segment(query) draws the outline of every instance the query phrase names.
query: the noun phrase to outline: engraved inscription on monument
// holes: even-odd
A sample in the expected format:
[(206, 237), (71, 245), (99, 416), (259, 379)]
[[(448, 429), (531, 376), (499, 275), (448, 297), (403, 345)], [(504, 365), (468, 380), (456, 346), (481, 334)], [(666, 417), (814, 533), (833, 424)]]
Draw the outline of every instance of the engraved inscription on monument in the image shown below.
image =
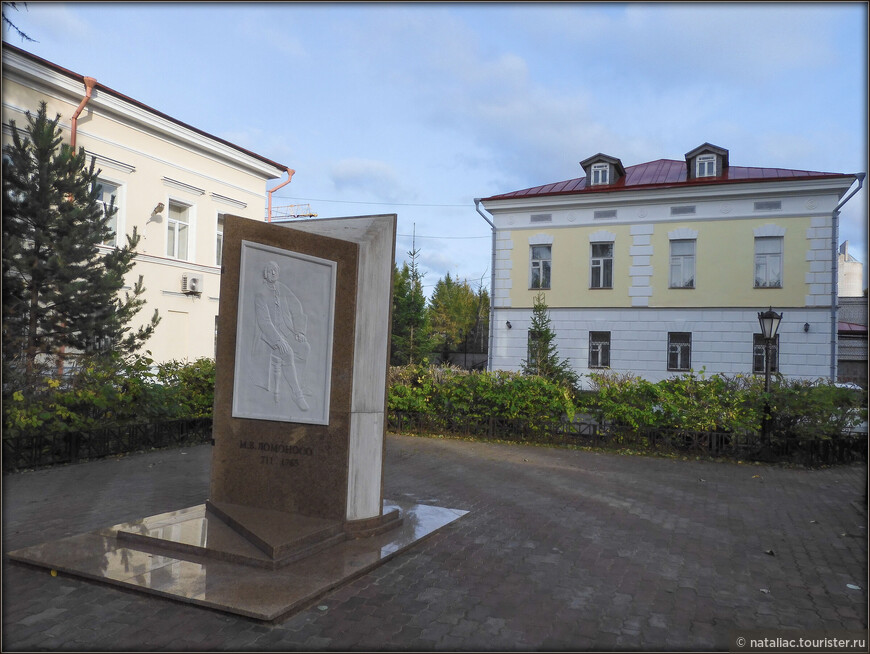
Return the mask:
[(233, 404), (233, 417), (326, 425), (329, 421), (329, 409), (336, 267), (336, 262), (243, 240), (241, 251)]

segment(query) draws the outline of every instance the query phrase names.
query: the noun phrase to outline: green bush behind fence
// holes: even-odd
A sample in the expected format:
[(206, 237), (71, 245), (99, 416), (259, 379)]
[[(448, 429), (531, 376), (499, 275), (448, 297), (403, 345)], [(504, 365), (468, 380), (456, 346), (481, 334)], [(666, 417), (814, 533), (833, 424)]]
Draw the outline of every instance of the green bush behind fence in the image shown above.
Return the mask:
[[(747, 459), (783, 459), (816, 462), (846, 461), (866, 455), (867, 435), (849, 432), (867, 419), (866, 394), (826, 383), (776, 379), (769, 394), (764, 392), (763, 381), (755, 376), (706, 376), (701, 370), (654, 383), (631, 375), (604, 372), (589, 376), (589, 390), (581, 390), (538, 377), (509, 372), (472, 372), (449, 366), (415, 365), (390, 368), (387, 405), (389, 428), (399, 431), (446, 433), (531, 442), (572, 444), (653, 451), (672, 451)], [(172, 362), (156, 366), (147, 357), (97, 359), (86, 362), (72, 378), (62, 381), (47, 376), (29, 391), (4, 388), (4, 471), (91, 458), (144, 448), (205, 441), (210, 438), (215, 372), (214, 362), (208, 358), (189, 363)], [(762, 429), (768, 408), (770, 417), (767, 430)]]

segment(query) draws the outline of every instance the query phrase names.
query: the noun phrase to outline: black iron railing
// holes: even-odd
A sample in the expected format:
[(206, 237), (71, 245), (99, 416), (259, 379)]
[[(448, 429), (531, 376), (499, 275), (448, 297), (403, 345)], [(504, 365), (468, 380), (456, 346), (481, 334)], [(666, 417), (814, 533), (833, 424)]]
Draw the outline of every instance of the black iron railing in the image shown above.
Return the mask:
[(48, 434), (41, 434), (3, 438), (3, 471), (8, 472), (102, 458), (113, 455), (165, 447), (188, 445), (210, 441), (212, 437), (212, 417), (106, 427), (89, 431)]
[(792, 435), (774, 434), (768, 438), (759, 433), (742, 433), (699, 431), (680, 429), (634, 429), (630, 427), (592, 422), (570, 422), (564, 419), (549, 421), (496, 418), (471, 418), (462, 416), (436, 417), (416, 413), (390, 412), (388, 426), (395, 432), (437, 433), (442, 432), (508, 440), (584, 446), (605, 449), (622, 449), (754, 461), (781, 461), (814, 465), (852, 462), (866, 460), (868, 449), (868, 433), (845, 433), (829, 438), (802, 439)]
[[(811, 465), (841, 463), (866, 460), (868, 452), (868, 433), (844, 433), (832, 438), (802, 439), (778, 433), (766, 439), (759, 433), (710, 432), (672, 429), (634, 429), (623, 426), (561, 419), (549, 421), (487, 417), (450, 416), (444, 417), (393, 411), (388, 414), (388, 428), (396, 432), (449, 433), (527, 442), (541, 442), (609, 449), (624, 449), (756, 461), (788, 461)], [(209, 442), (212, 437), (212, 417), (108, 427), (85, 432), (70, 432), (58, 434), (42, 434), (3, 438), (3, 471), (8, 472), (71, 463), (144, 450)]]

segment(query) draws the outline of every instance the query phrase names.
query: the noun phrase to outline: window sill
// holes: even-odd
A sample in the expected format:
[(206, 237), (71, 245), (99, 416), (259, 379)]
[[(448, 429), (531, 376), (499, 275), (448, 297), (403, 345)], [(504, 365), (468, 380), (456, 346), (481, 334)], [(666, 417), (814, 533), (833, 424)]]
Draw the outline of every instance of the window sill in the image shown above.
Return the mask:
[(779, 286), (754, 286), (753, 288), (757, 290), (782, 290), (783, 286), (781, 285), (777, 285)]
[(591, 287), (590, 285), (589, 290), (613, 290), (613, 287)]
[(696, 286), (669, 286), (668, 289), (671, 290), (696, 290)]
[(542, 291), (551, 290), (551, 287), (529, 287), (528, 291)]

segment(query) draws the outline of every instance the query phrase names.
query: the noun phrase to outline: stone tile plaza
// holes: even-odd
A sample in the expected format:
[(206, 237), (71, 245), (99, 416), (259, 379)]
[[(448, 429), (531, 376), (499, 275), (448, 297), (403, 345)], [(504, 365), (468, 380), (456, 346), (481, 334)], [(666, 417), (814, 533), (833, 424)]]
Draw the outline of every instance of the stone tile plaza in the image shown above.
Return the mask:
[(2, 3), (3, 232), (2, 395), (2, 573), (0, 651), (309, 652), (870, 652), (868, 626), (867, 213), (866, 98), (867, 6), (857, 3), (763, 6), (549, 3)]
[[(287, 620), (268, 623), (3, 561), (3, 650), (265, 651), (270, 650), (728, 650), (740, 634), (760, 630), (777, 634), (867, 632), (867, 517), (864, 511), (865, 465), (809, 470), (729, 463), (716, 463), (389, 435), (385, 452), (384, 494), (399, 501), (456, 508), (469, 513), (383, 565), (318, 598)], [(5, 476), (3, 490), (4, 552), (165, 511), (200, 504), (208, 498), (212, 446), (202, 445)]]

